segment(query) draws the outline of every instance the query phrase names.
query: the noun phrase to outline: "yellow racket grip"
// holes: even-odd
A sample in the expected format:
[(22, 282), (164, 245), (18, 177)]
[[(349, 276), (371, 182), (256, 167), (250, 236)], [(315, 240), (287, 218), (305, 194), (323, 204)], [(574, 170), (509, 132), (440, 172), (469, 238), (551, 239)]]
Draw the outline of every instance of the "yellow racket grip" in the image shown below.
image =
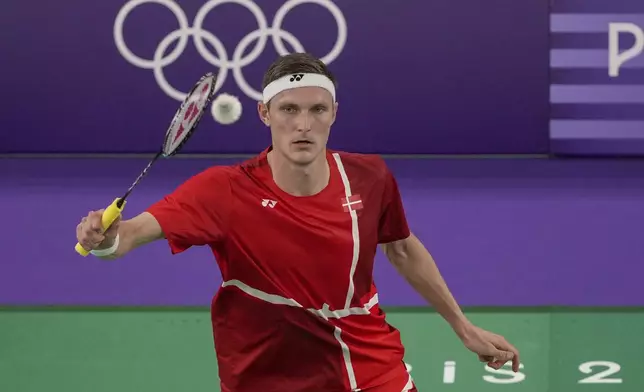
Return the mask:
[[(103, 230), (107, 230), (117, 218), (118, 218), (125, 207), (126, 202), (125, 200), (119, 208), (118, 203), (121, 198), (116, 198), (104, 211), (102, 217), (102, 224)], [(76, 252), (83, 256), (87, 256), (90, 252), (83, 248), (81, 244), (77, 243), (75, 247)]]

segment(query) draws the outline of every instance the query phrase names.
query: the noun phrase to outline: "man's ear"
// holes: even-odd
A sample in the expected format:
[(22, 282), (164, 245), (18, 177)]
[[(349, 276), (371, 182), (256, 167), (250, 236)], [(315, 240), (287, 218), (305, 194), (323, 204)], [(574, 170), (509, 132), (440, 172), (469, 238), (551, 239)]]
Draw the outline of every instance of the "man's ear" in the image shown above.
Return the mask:
[(270, 122), (269, 109), (268, 105), (267, 105), (262, 102), (258, 102), (257, 108), (258, 110), (258, 114), (260, 119), (266, 126), (270, 126)]
[(336, 122), (335, 121), (337, 117), (338, 106), (338, 102), (335, 102), (333, 106), (333, 117), (332, 124)]

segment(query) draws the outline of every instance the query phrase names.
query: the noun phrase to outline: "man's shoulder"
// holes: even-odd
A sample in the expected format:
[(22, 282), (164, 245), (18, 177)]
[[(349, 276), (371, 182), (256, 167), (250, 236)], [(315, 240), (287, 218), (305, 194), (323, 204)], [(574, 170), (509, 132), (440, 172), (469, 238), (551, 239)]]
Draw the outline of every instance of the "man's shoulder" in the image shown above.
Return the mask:
[(184, 185), (203, 193), (220, 195), (224, 193), (232, 194), (238, 192), (245, 192), (252, 188), (256, 188), (258, 183), (258, 178), (261, 181), (266, 174), (266, 160), (260, 155), (247, 157), (231, 162), (217, 162), (200, 170), (185, 181)]
[(262, 166), (262, 161), (260, 156), (258, 155), (237, 162), (224, 164), (215, 164), (204, 169), (195, 175), (207, 179), (211, 179), (215, 180), (220, 179), (225, 179), (229, 180), (239, 176), (243, 176), (245, 172)]
[(383, 158), (377, 154), (358, 153), (352, 152), (329, 150), (333, 155), (339, 157), (346, 171), (356, 171), (360, 176), (374, 176), (380, 178), (384, 177), (388, 173), (388, 168)]
[(209, 166), (196, 173), (190, 178), (191, 180), (208, 181), (215, 181), (228, 180), (230, 176), (234, 174), (235, 170), (235, 165), (215, 165)]

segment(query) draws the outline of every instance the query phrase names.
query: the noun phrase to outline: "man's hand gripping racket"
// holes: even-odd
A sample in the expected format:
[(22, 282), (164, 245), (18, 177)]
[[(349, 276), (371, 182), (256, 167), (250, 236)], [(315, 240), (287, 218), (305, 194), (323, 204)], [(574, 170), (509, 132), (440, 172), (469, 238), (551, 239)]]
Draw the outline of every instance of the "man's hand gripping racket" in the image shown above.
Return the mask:
[[(102, 232), (105, 232), (120, 216), (125, 206), (127, 198), (134, 188), (147, 173), (150, 168), (156, 161), (160, 157), (169, 157), (177, 153), (197, 128), (202, 116), (211, 102), (214, 95), (214, 90), (216, 78), (213, 74), (209, 73), (201, 78), (193, 87), (175, 114), (166, 133), (161, 149), (149, 163), (122, 197), (116, 199), (103, 211), (101, 220), (102, 226)], [(82, 256), (86, 256), (90, 253), (91, 249), (86, 249), (80, 242), (76, 244), (75, 250)]]

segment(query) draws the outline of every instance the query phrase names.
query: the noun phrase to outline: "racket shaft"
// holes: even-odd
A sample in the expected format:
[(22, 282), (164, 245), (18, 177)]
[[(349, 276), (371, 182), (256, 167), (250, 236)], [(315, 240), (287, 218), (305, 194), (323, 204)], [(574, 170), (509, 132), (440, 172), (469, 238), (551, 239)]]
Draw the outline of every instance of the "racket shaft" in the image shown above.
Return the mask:
[(158, 153), (148, 164), (135, 180), (127, 191), (121, 199), (124, 201), (129, 195), (136, 186), (147, 173), (152, 166), (155, 162), (161, 155), (161, 153)]
[[(118, 217), (119, 217), (125, 206), (126, 202), (125, 200), (121, 201), (121, 198), (118, 198), (113, 201), (113, 203), (107, 207), (103, 213), (102, 218), (102, 225), (103, 231), (107, 230)], [(87, 256), (90, 252), (82, 247), (81, 243), (77, 243), (75, 249), (79, 254), (83, 256)]]

